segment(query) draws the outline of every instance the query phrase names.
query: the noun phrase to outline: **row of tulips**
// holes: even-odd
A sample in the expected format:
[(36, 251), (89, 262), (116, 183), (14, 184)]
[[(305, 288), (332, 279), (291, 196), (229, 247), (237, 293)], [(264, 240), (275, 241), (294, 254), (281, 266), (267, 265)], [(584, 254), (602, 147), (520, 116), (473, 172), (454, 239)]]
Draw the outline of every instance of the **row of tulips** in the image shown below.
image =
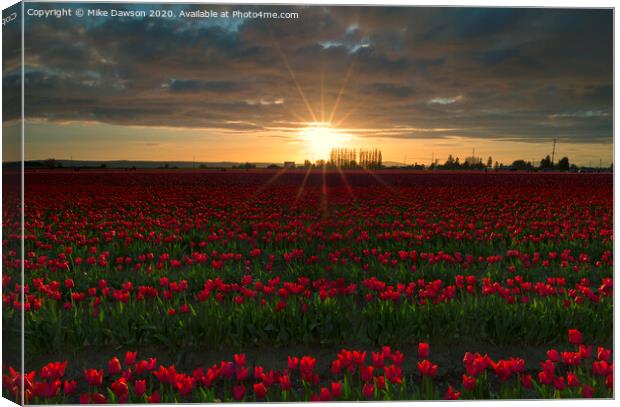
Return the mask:
[[(586, 302), (599, 303), (602, 298), (611, 296), (613, 292), (613, 278), (603, 278), (598, 285), (587, 278), (582, 278), (572, 287), (566, 288), (566, 278), (547, 278), (543, 281), (531, 282), (518, 275), (503, 281), (494, 281), (486, 276), (479, 281), (474, 275), (457, 275), (452, 285), (440, 279), (428, 281), (420, 277), (416, 280), (389, 284), (374, 277), (363, 280), (361, 285), (341, 278), (334, 280), (321, 279), (311, 280), (306, 277), (299, 277), (293, 281), (284, 281), (278, 276), (264, 282), (247, 273), (239, 282), (225, 283), (222, 278), (209, 279), (202, 284), (190, 284), (188, 280), (172, 281), (167, 277), (160, 277), (157, 285), (135, 285), (130, 281), (125, 281), (118, 287), (114, 287), (102, 278), (97, 284), (82, 291), (77, 288), (73, 279), (68, 278), (63, 281), (49, 280), (46, 284), (43, 278), (32, 278), (33, 290), (28, 283), (23, 288), (26, 299), (24, 311), (38, 311), (48, 299), (62, 304), (65, 310), (84, 303), (96, 310), (102, 302), (121, 302), (159, 300), (172, 303), (189, 299), (203, 302), (212, 297), (219, 303), (232, 299), (237, 305), (254, 300), (263, 305), (272, 298), (280, 299), (284, 307), (288, 298), (297, 297), (302, 300), (317, 296), (322, 300), (338, 297), (357, 296), (368, 302), (375, 300), (388, 301), (408, 301), (423, 305), (428, 302), (435, 304), (467, 296), (499, 296), (509, 304), (517, 302), (527, 303), (532, 298), (561, 297), (568, 308), (572, 303), (579, 304)], [(11, 276), (3, 276), (3, 305), (19, 310), (22, 287), (17, 282), (9, 292)]]
[[(613, 236), (611, 178), (601, 177), (589, 180), (589, 184), (577, 183), (569, 177), (559, 177), (551, 187), (543, 177), (522, 177), (531, 187), (498, 183), (475, 190), (471, 179), (462, 186), (421, 188), (427, 181), (411, 174), (400, 174), (392, 181), (401, 185), (395, 188), (373, 186), (374, 178), (364, 175), (356, 187), (360, 193), (349, 194), (343, 186), (323, 190), (310, 187), (299, 196), (298, 185), (277, 185), (264, 174), (253, 178), (266, 184), (252, 187), (233, 174), (136, 174), (143, 184), (117, 185), (127, 181), (123, 174), (58, 174), (27, 176), (25, 224), (25, 269), (32, 271), (55, 271), (140, 270), (175, 269), (198, 265), (217, 270), (248, 262), (269, 269), (319, 263), (325, 267), (345, 263), (355, 263), (372, 268), (379, 266), (408, 268), (440, 264), (463, 267), (482, 263), (523, 266), (586, 268), (611, 265), (611, 244)], [(6, 252), (4, 267), (18, 270), (21, 266), (19, 248), (20, 213), (6, 210), (4, 223)], [(324, 200), (329, 207), (327, 212), (321, 210)], [(442, 176), (444, 185), (452, 175)], [(221, 185), (222, 180), (230, 181), (226, 188)], [(303, 181), (292, 176), (288, 182)], [(9, 196), (4, 207), (11, 207)], [(498, 182), (507, 181), (502, 177), (495, 177)]]
[(531, 398), (613, 397), (613, 366), (611, 349), (583, 344), (583, 333), (575, 329), (570, 329), (567, 336), (573, 350), (560, 351), (551, 348), (537, 370), (526, 371), (525, 360), (516, 357), (494, 360), (488, 355), (467, 352), (464, 356), (461, 383), (452, 383), (440, 374), (441, 367), (431, 361), (429, 344), (419, 342), (416, 366), (411, 369), (404, 364), (404, 354), (387, 346), (375, 352), (341, 350), (331, 364), (328, 372), (318, 372), (316, 359), (310, 356), (288, 356), (286, 368), (277, 370), (249, 364), (245, 354), (235, 354), (232, 360), (224, 360), (209, 367), (198, 367), (191, 373), (179, 373), (174, 365), (166, 366), (158, 364), (155, 358), (139, 360), (137, 352), (127, 352), (123, 358), (113, 357), (108, 361), (106, 369), (96, 368), (85, 369), (81, 377), (66, 378), (67, 362), (52, 362), (23, 376), (11, 366), (3, 368), (3, 392), (6, 397), (19, 398), (22, 379), (25, 386), (26, 403), (65, 403), (78, 401), (82, 403), (127, 403), (246, 401), (294, 401), (443, 399)]
[[(119, 290), (103, 284), (84, 293), (65, 288), (72, 283), (65, 281), (62, 301), (49, 299), (50, 293), (62, 293), (57, 283), (40, 284), (34, 291), (43, 297), (28, 293), (26, 298), (31, 307), (25, 316), (27, 330), (26, 346), (30, 353), (39, 354), (69, 347), (115, 343), (129, 345), (133, 343), (163, 345), (173, 349), (184, 346), (244, 346), (248, 344), (339, 343), (352, 340), (357, 343), (394, 344), (410, 343), (420, 337), (429, 339), (466, 337), (506, 344), (515, 343), (538, 344), (556, 341), (564, 330), (572, 326), (580, 326), (595, 340), (609, 340), (613, 319), (612, 282), (610, 278), (597, 289), (584, 281), (575, 288), (566, 289), (558, 280), (543, 284), (514, 283), (512, 287), (484, 283), (476, 284), (476, 293), (469, 293), (466, 282), (444, 287), (441, 281), (421, 281), (392, 286), (376, 280), (367, 280), (361, 285), (335, 281), (267, 282), (248, 281), (244, 284), (225, 284), (220, 280), (208, 280), (197, 294), (191, 295), (186, 282), (165, 282), (163, 287), (143, 286), (133, 287), (129, 281)], [(18, 291), (4, 296), (3, 320), (8, 328), (19, 329), (20, 308)], [(501, 291), (510, 292), (509, 296), (502, 296)]]
[[(128, 254), (114, 258), (109, 250), (100, 251), (95, 244), (83, 248), (73, 245), (57, 248), (61, 251), (58, 255), (50, 250), (55, 246), (48, 248), (39, 247), (38, 251), (46, 254), (38, 254), (34, 251), (26, 251), (24, 266), (27, 271), (64, 271), (68, 270), (89, 271), (100, 269), (114, 271), (139, 271), (150, 272), (163, 269), (177, 269), (190, 266), (201, 266), (216, 270), (232, 267), (262, 265), (270, 271), (278, 261), (280, 266), (309, 265), (319, 264), (328, 268), (340, 264), (357, 264), (365, 268), (380, 266), (391, 268), (402, 267), (415, 271), (419, 268), (437, 265), (447, 265), (464, 269), (475, 266), (501, 265), (507, 267), (517, 267), (526, 269), (534, 267), (549, 269), (556, 265), (562, 268), (570, 268), (576, 272), (581, 269), (613, 265), (612, 252), (606, 249), (600, 253), (585, 252), (575, 253), (569, 248), (563, 250), (559, 253), (551, 248), (547, 252), (507, 249), (505, 253), (490, 254), (486, 256), (440, 250), (436, 252), (428, 252), (415, 250), (392, 250), (380, 249), (381, 246), (360, 249), (359, 246), (365, 247), (363, 240), (355, 246), (341, 247), (333, 251), (326, 251), (322, 245), (306, 248), (288, 247), (288, 251), (278, 250), (276, 254), (262, 251), (259, 242), (252, 244), (248, 252), (219, 252), (216, 248), (207, 253), (204, 249), (214, 245), (207, 242), (187, 242), (188, 253), (179, 258), (175, 258), (167, 251), (156, 256), (153, 252), (139, 254), (135, 258)], [(20, 268), (18, 250), (9, 250), (5, 257), (5, 263), (8, 268)], [(406, 236), (404, 242), (410, 241), (411, 237)], [(317, 253), (315, 248), (322, 249)]]

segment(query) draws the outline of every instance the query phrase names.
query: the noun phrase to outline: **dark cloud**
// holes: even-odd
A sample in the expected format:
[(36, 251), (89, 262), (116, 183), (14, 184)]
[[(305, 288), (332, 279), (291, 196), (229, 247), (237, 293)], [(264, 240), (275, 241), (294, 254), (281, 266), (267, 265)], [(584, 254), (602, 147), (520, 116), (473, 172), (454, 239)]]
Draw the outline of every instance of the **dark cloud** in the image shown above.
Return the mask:
[(212, 81), (190, 80), (181, 80), (173, 79), (170, 83), (170, 89), (175, 92), (197, 92), (204, 91), (217, 93), (234, 91), (239, 89), (243, 86), (241, 83), (230, 81)]
[[(267, 128), (280, 127), (277, 123), (317, 119), (322, 111), (344, 127), (363, 129), (413, 128), (409, 131), (372, 131), (362, 135), (404, 138), (461, 136), (530, 141), (559, 137), (578, 142), (612, 142), (612, 73), (613, 15), (611, 10), (476, 8), (331, 7), (239, 6), (243, 10), (286, 11), (299, 12), (300, 19), (278, 20), (251, 19), (241, 20), (98, 18), (66, 20), (26, 18), (26, 109), (28, 117), (56, 121), (83, 120), (129, 125), (213, 128), (255, 132)], [(176, 6), (175, 10), (197, 8), (201, 6)], [(15, 80), (5, 68), (7, 84)], [(120, 8), (128, 6), (117, 4), (100, 6)]]
[(413, 93), (413, 88), (409, 86), (400, 86), (389, 83), (373, 83), (368, 86), (367, 92), (373, 95), (390, 96), (400, 98), (405, 98)]

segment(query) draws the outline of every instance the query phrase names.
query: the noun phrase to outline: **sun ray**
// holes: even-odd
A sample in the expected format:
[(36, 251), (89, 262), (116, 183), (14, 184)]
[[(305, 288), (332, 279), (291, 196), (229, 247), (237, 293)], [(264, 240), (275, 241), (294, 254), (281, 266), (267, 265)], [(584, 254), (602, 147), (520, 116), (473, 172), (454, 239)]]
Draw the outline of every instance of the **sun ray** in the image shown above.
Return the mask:
[(328, 121), (331, 122), (333, 121), (342, 97), (343, 96), (350, 77), (352, 73), (356, 60), (353, 59), (348, 69), (343, 82), (336, 99), (333, 107)]
[(341, 119), (332, 125), (335, 127), (340, 127), (351, 115), (359, 110), (359, 103), (358, 106), (355, 107), (351, 109), (340, 118)]
[(297, 192), (294, 203), (297, 203), (304, 191), (307, 180), (311, 171), (311, 167), (309, 166), (304, 176), (302, 183)]
[(373, 177), (373, 178), (383, 186), (387, 188), (390, 193), (394, 195), (398, 195), (398, 193), (394, 187), (386, 182), (373, 171), (365, 168), (361, 167), (362, 170)]
[(358, 99), (357, 103), (343, 115), (342, 116), (339, 120), (334, 123), (333, 122), (333, 127), (337, 128), (341, 126), (351, 115), (359, 110), (364, 104), (369, 97), (370, 96), (366, 95)]
[(285, 168), (283, 168), (278, 171), (260, 186), (256, 190), (252, 196), (252, 199), (256, 197), (261, 193), (269, 186), (274, 182), (282, 175), (288, 170)]
[(306, 120), (300, 115), (298, 113), (291, 110), (289, 111), (291, 114), (291, 115), (296, 118), (299, 122), (305, 122)]
[(322, 167), (322, 177), (321, 198), (321, 209), (323, 218), (327, 218), (327, 194), (326, 173), (326, 167), (324, 164)]
[(324, 73), (323, 66), (321, 66), (320, 81), (320, 108), (321, 122), (325, 122), (325, 116), (324, 95)]
[(344, 172), (340, 167), (336, 167), (339, 173), (346, 190), (352, 199), (353, 200), (355, 200), (355, 195), (351, 186), (348, 181)]
[(289, 63), (288, 59), (282, 50), (278, 42), (274, 38), (274, 43), (283, 62), (291, 78), (311, 117), (312, 121), (316, 122), (317, 118), (306, 96), (297, 79), (295, 74), (292, 69)]

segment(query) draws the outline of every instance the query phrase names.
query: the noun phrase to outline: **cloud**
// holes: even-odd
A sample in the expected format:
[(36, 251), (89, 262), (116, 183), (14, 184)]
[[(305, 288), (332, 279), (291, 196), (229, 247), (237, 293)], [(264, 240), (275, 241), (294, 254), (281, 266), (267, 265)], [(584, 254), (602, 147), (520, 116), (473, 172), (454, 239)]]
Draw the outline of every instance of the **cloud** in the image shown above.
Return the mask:
[(455, 103), (463, 98), (459, 94), (458, 96), (452, 97), (437, 97), (430, 100), (429, 99), (429, 104), (434, 104), (447, 105)]
[(243, 86), (240, 83), (231, 81), (213, 81), (191, 80), (184, 80), (172, 79), (168, 85), (171, 91), (176, 92), (199, 92), (201, 91), (217, 93), (229, 92), (237, 90)]
[(605, 117), (610, 116), (608, 112), (594, 110), (594, 111), (591, 110), (587, 111), (580, 111), (568, 113), (562, 113), (554, 114), (547, 116), (550, 118), (566, 118), (575, 117), (579, 118), (598, 117)]
[[(25, 18), (28, 25), (26, 65), (26, 110), (28, 118), (57, 122), (90, 121), (131, 126), (225, 129), (231, 132), (266, 132), (284, 122), (309, 122), (324, 116), (352, 130), (377, 129), (370, 136), (390, 138), (443, 137), (461, 136), (534, 142), (560, 136), (575, 142), (612, 142), (613, 76), (612, 68), (613, 18), (612, 10), (474, 8), (273, 6), (238, 6), (245, 10), (297, 11), (301, 18), (287, 20), (237, 19), (229, 23), (199, 19), (145, 19), (123, 18), (41, 19)], [(15, 72), (8, 69), (19, 55), (8, 54), (4, 76), (7, 84), (16, 84)], [(177, 5), (173, 10), (201, 8), (193, 5)], [(418, 129), (443, 129), (427, 133)], [(114, 8), (129, 7), (115, 3)]]

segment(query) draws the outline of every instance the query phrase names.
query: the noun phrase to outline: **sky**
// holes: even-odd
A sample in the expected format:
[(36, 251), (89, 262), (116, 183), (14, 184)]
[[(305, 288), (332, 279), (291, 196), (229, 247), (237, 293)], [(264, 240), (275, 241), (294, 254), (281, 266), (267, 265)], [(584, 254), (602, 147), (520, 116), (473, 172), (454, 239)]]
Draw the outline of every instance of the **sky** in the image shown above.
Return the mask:
[[(430, 164), (432, 157), (444, 162), (449, 153), (462, 159), (472, 154), (508, 164), (517, 159), (538, 161), (551, 152), (553, 139), (557, 139), (556, 158), (566, 156), (579, 165), (609, 164), (613, 157), (613, 130), (612, 11), (561, 9), (248, 6), (178, 5), (168, 6), (177, 16), (181, 10), (227, 10), (297, 12), (297, 19), (84, 17), (80, 18), (25, 18), (25, 67), (26, 159), (136, 160), (274, 162), (326, 159), (331, 147), (381, 148), (384, 161)], [(83, 8), (147, 10), (149, 5), (89, 4)], [(9, 60), (2, 69), (7, 84), (17, 79), (19, 71)], [(54, 8), (54, 4), (28, 4), (27, 8)]]

